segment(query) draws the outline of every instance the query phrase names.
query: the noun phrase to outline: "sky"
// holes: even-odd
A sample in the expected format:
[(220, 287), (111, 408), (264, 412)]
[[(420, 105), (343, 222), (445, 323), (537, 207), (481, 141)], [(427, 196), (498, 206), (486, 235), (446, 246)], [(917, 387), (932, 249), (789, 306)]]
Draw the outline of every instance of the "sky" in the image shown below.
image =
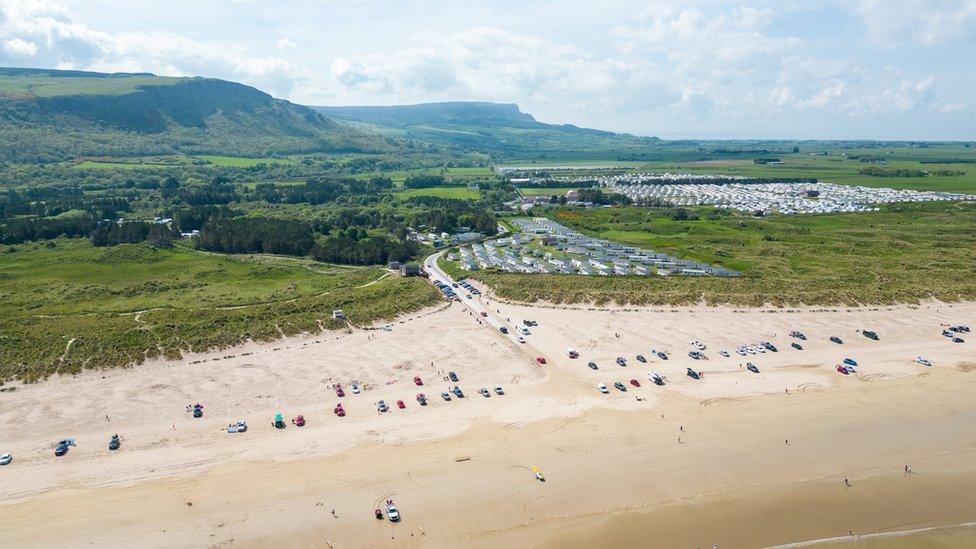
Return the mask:
[(513, 102), (540, 120), (667, 138), (911, 139), (976, 140), (976, 0), (788, 0), (747, 2), (718, 0), (499, 0), (495, 1), (383, 0), (0, 0), (0, 66), (56, 68), (216, 77), (249, 84), (281, 98), (308, 105), (380, 105), (462, 100)]

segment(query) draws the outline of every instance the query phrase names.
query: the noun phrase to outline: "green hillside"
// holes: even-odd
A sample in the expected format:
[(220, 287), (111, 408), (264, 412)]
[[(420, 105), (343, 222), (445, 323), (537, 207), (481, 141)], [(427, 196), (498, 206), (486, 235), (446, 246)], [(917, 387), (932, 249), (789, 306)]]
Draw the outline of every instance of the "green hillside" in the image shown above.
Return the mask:
[(500, 158), (515, 159), (645, 157), (661, 144), (658, 139), (577, 127), (569, 124), (562, 125), (539, 122), (532, 115), (522, 112), (517, 105), (481, 102), (447, 102), (400, 106), (313, 107), (320, 113), (353, 126), (364, 127), (388, 134), (464, 149), (490, 153)]
[(85, 156), (135, 156), (181, 154), (206, 154), (259, 157), (310, 152), (381, 152), (397, 148), (395, 143), (380, 136), (336, 123), (309, 108), (278, 99), (249, 86), (211, 78), (173, 78), (131, 73), (109, 74), (74, 71), (0, 68), (0, 160), (20, 162), (50, 162)]

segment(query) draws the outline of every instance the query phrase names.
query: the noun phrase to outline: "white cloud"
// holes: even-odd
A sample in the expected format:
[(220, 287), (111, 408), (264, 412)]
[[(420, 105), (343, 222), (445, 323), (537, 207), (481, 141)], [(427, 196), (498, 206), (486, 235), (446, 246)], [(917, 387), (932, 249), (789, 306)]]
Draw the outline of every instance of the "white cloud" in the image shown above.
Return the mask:
[(286, 37), (277, 41), (277, 47), (282, 50), (292, 50), (297, 48), (297, 44), (291, 40)]
[(37, 51), (37, 45), (33, 43), (17, 37), (3, 41), (3, 50), (8, 54), (14, 57), (28, 57), (36, 55)]
[(953, 103), (944, 105), (939, 109), (939, 112), (949, 114), (965, 111), (967, 107), (967, 103)]
[(861, 0), (846, 4), (864, 24), (873, 38), (886, 45), (893, 46), (904, 43), (914, 43), (928, 46), (951, 43), (962, 40), (972, 40), (976, 35), (976, 0)]
[(307, 71), (273, 55), (252, 55), (238, 45), (205, 43), (175, 33), (162, 31), (109, 33), (93, 29), (72, 19), (68, 11), (57, 3), (40, 0), (36, 1), (0, 0), (0, 35), (4, 40), (0, 61), (16, 63), (28, 51), (33, 58), (30, 63), (39, 66), (106, 71), (149, 71), (165, 75), (206, 75), (246, 81), (280, 95), (289, 94), (298, 80), (307, 76)]

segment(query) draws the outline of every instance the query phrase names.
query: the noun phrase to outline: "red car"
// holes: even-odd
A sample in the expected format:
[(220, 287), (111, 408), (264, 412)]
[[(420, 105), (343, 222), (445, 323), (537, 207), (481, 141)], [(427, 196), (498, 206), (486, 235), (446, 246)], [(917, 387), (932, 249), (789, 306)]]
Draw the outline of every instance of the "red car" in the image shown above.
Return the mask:
[(306, 423), (305, 419), (304, 419), (303, 415), (298, 415), (297, 417), (292, 419), (292, 423), (297, 426), (299, 427), (303, 427)]
[(537, 363), (544, 365), (548, 363), (547, 362), (545, 358), (540, 356), (536, 358)]
[(842, 365), (838, 365), (836, 369), (837, 369), (838, 372), (844, 374), (842, 375), (847, 375), (851, 374), (847, 366)]
[(339, 385), (335, 385), (335, 391), (337, 395), (337, 396), (341, 398), (345, 396), (345, 394), (343, 388)]
[(635, 379), (631, 379), (629, 383), (635, 387), (639, 387), (641, 386), (639, 382)]
[(397, 403), (397, 405), (399, 409), (403, 409), (405, 408), (405, 404), (402, 400), (398, 400)]
[(414, 383), (418, 386), (422, 386), (423, 385), (423, 381), (422, 380), (419, 376), (415, 376), (413, 379)]
[(340, 403), (335, 406), (334, 412), (337, 416), (341, 417), (345, 417), (345, 412), (343, 407)]
[(487, 312), (480, 312), (481, 316), (486, 318), (488, 316)]

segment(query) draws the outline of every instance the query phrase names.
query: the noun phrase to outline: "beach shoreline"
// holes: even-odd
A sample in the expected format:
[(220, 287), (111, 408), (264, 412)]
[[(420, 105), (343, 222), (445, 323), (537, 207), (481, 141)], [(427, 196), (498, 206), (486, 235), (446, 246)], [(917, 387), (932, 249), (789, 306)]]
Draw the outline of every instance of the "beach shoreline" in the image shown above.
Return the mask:
[[(321, 545), (326, 538), (337, 546), (441, 545), (570, 547), (596, 543), (742, 546), (840, 542), (836, 536), (958, 525), (976, 520), (976, 481), (976, 403), (976, 360), (968, 345), (945, 342), (938, 326), (974, 318), (976, 304), (930, 304), (842, 312), (740, 313), (732, 308), (685, 309), (681, 311), (572, 311), (501, 305), (500, 317), (540, 322), (523, 346), (507, 341), (459, 306), (423, 313), (385, 329), (307, 336), (119, 370), (49, 380), (0, 395), (0, 450), (12, 446), (16, 461), (0, 471), (0, 510), (5, 518), (4, 545), (127, 545)], [(742, 356), (720, 357), (715, 350), (766, 339), (785, 347), (791, 326), (808, 333), (803, 352), (787, 349), (747, 358), (760, 364), (761, 375), (742, 370)], [(387, 497), (395, 498), (405, 518), (400, 525), (377, 521), (371, 511)], [(452, 384), (441, 377), (456, 370), (468, 398), (443, 403), (437, 395)], [(276, 431), (268, 423), (278, 409), (288, 418), (302, 412), (310, 424)], [(639, 378), (642, 387), (600, 395), (596, 383)], [(709, 360), (700, 362), (681, 355), (695, 338), (708, 343)], [(632, 357), (653, 347), (672, 351), (672, 359), (641, 364)], [(80, 441), (64, 458), (55, 458), (48, 444), (69, 435)], [(848, 354), (861, 362), (856, 375), (840, 376), (833, 365)], [(406, 409), (380, 414), (374, 409), (378, 398), (406, 401)], [(331, 385), (360, 382), (364, 393), (337, 398)], [(109, 454), (101, 443), (118, 430), (124, 438), (122, 451)], [(222, 427), (244, 417), (252, 427), (246, 434), (226, 434)], [(207, 405), (202, 420), (190, 419), (182, 407), (197, 400)], [(651, 369), (668, 376), (666, 387), (655, 387), (646, 380)], [(483, 398), (475, 390), (503, 384), (506, 394)], [(682, 375), (692, 365), (706, 374), (699, 382)], [(422, 390), (433, 400), (422, 409), (412, 397)], [(882, 341), (870, 341), (856, 330), (877, 329)], [(348, 409), (345, 419), (331, 413), (337, 400)], [(934, 362), (929, 369), (913, 362), (922, 353)], [(825, 340), (834, 331), (845, 338), (841, 347)], [(565, 357), (569, 345), (581, 351), (580, 360)], [(617, 354), (628, 356), (628, 367), (612, 364)], [(532, 466), (544, 471), (545, 483), (533, 479)], [(538, 354), (549, 359), (542, 368), (532, 360)], [(915, 474), (903, 476), (901, 468), (910, 463)], [(588, 360), (599, 362), (599, 371), (585, 368)], [(119, 525), (119, 512), (131, 518)]]

